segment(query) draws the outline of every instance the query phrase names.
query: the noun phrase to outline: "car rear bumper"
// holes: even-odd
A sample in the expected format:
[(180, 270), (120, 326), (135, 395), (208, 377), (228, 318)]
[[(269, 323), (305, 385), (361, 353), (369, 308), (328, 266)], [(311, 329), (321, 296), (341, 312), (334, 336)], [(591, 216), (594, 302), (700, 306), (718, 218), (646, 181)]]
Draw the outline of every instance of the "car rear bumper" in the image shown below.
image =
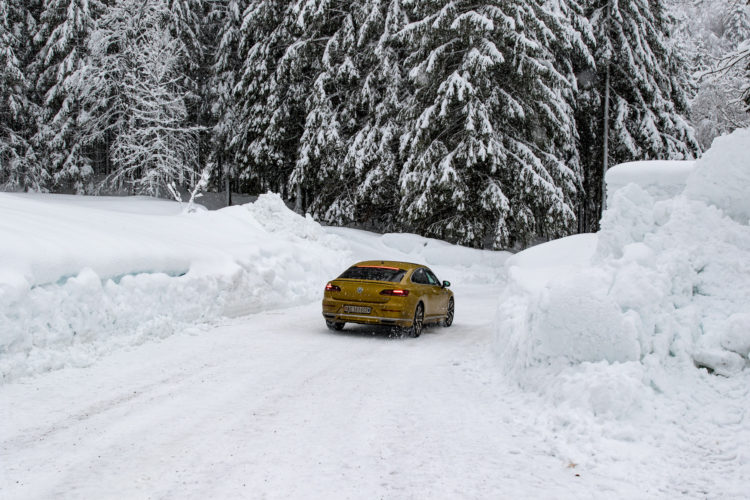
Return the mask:
[[(407, 308), (394, 304), (390, 301), (386, 303), (353, 303), (346, 301), (340, 301), (332, 299), (324, 299), (322, 303), (323, 309), (323, 317), (328, 321), (337, 322), (406, 327), (411, 326), (412, 322), (411, 314), (406, 312)], [(353, 305), (371, 307), (371, 312), (368, 314), (359, 314), (344, 312), (344, 305)]]

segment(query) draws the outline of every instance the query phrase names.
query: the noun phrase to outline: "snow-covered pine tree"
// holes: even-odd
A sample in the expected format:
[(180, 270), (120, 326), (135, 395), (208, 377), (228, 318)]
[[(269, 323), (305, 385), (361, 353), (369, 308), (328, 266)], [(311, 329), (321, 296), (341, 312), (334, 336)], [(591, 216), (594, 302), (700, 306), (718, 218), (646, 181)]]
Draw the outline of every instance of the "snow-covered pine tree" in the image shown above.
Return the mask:
[(354, 22), (350, 11), (327, 0), (301, 2), (298, 18), (303, 34), (297, 42), (300, 46), (297, 53), (304, 58), (294, 65), (307, 65), (312, 79), (310, 92), (305, 102), (305, 124), (298, 146), (298, 157), (289, 179), (289, 190), (297, 195), (297, 208), (309, 211), (318, 218), (320, 209), (325, 209), (325, 183), (336, 177), (337, 166), (343, 155), (345, 141), (342, 121), (337, 104), (348, 99), (347, 87), (360, 76), (349, 55), (355, 41)]
[[(564, 76), (572, 86), (562, 93), (567, 103), (574, 112), (576, 137), (568, 145), (570, 157), (567, 163), (582, 176), (581, 149), (587, 146), (584, 138), (591, 127), (589, 117), (581, 113), (582, 98), (593, 81), (596, 65), (593, 54), (596, 43), (593, 31), (580, 0), (555, 0), (544, 4), (540, 12), (545, 22), (554, 32), (555, 36), (551, 41), (550, 49), (555, 57), (554, 67)], [(585, 232), (586, 208), (586, 191), (580, 184), (577, 188), (578, 193), (577, 204), (578, 232)], [(555, 16), (558, 20), (548, 20)]]
[(575, 135), (573, 113), (565, 98), (572, 84), (554, 66), (555, 56), (548, 47), (555, 44), (557, 30), (549, 27), (545, 22), (560, 22), (560, 17), (544, 15), (543, 3), (502, 1), (480, 3), (444, 0), (409, 2), (410, 18), (417, 19), (402, 30), (401, 35), (411, 52), (406, 62), (415, 90), (415, 97), (408, 110), (411, 120), (401, 142), (405, 163), (401, 176), (402, 201), (399, 216), (406, 227), (417, 232), (473, 246), (490, 245), (498, 249), (526, 244), (538, 237), (551, 238), (567, 234), (575, 228), (575, 198), (581, 175), (574, 166), (568, 164)]
[(26, 67), (32, 55), (31, 39), (30, 34), (34, 31), (35, 25), (32, 9), (40, 8), (38, 3), (24, 0), (5, 0), (0, 3), (0, 186), (4, 189), (45, 190), (50, 177), (36, 156), (33, 146), (30, 140), (35, 130), (38, 109), (31, 98), (32, 86), (25, 73)]
[(243, 56), (241, 76), (236, 87), (240, 126), (232, 142), (237, 152), (236, 161), (243, 169), (241, 176), (255, 181), (260, 188), (279, 190), (286, 198), (295, 200), (298, 210), (310, 210), (321, 218), (337, 218), (335, 207), (329, 214), (329, 208), (347, 194), (352, 194), (353, 178), (341, 174), (342, 162), (347, 152), (347, 142), (356, 131), (365, 113), (358, 105), (357, 95), (361, 79), (358, 65), (372, 60), (372, 38), (378, 36), (366, 26), (378, 21), (377, 16), (363, 8), (363, 3), (337, 0), (301, 0), (285, 4), (260, 0), (251, 4), (245, 11), (240, 52)]
[(185, 101), (189, 91), (183, 85), (183, 78), (179, 71), (181, 60), (186, 54), (184, 44), (169, 32), (170, 11), (165, 1), (119, 0), (103, 14), (89, 40), (89, 58), (76, 75), (84, 111), (81, 127), (81, 141), (87, 144), (100, 144), (112, 137), (108, 150), (113, 167), (106, 183), (118, 188), (126, 186), (132, 188), (133, 192), (158, 196), (168, 184), (188, 185), (195, 182), (197, 154), (197, 128), (189, 123)]
[[(387, 3), (375, 0), (361, 2), (321, 1), (295, 1), (281, 9), (278, 2), (259, 1), (250, 4), (245, 13), (241, 36), (240, 53), (246, 54), (235, 94), (236, 101), (242, 105), (232, 145), (237, 148), (237, 164), (243, 165), (245, 178), (255, 179), (261, 189), (278, 189), (297, 202), (299, 210), (309, 210), (323, 220), (339, 223), (368, 220), (373, 209), (354, 214), (360, 203), (376, 202), (382, 171), (390, 171), (389, 210), (393, 214), (395, 195), (395, 169), (398, 134), (393, 131), (398, 105), (395, 95), (402, 85), (389, 86), (400, 77), (381, 73), (400, 72), (398, 59), (385, 46), (391, 35), (382, 36), (389, 5), (398, 12), (398, 0)], [(381, 59), (389, 68), (377, 67)], [(371, 156), (363, 162), (363, 153)], [(379, 158), (389, 159), (382, 165)], [(369, 172), (380, 167), (380, 173)]]
[(206, 51), (204, 31), (207, 27), (206, 19), (209, 12), (205, 0), (167, 0), (167, 7), (169, 11), (169, 23), (172, 36), (181, 40), (187, 57), (183, 62), (185, 68), (182, 72), (189, 74), (201, 69), (201, 65), (204, 61), (204, 55)]
[(43, 112), (39, 117), (38, 130), (33, 140), (38, 151), (43, 152), (45, 167), (51, 174), (55, 184), (68, 184), (81, 193), (90, 187), (91, 164), (89, 154), (77, 140), (77, 122), (80, 103), (74, 89), (76, 85), (73, 75), (80, 69), (82, 60), (85, 56), (87, 38), (93, 27), (95, 19), (104, 11), (105, 2), (98, 0), (47, 0), (44, 4), (34, 42), (40, 48), (30, 69), (30, 78), (35, 78), (35, 87), (40, 96)]
[(394, 35), (402, 30), (407, 21), (399, 0), (367, 0), (355, 12), (355, 24), (359, 27), (353, 57), (360, 76), (357, 86), (348, 99), (349, 114), (355, 117), (357, 125), (347, 140), (346, 154), (339, 166), (337, 179), (333, 179), (329, 189), (340, 186), (322, 219), (334, 224), (345, 224), (351, 222), (370, 225), (381, 230), (397, 230), (395, 213), (400, 201), (398, 178), (401, 166), (398, 149), (403, 127), (400, 117), (401, 109), (407, 97), (401, 49)]
[(223, 178), (227, 192), (227, 205), (231, 204), (231, 181), (236, 175), (235, 157), (229, 146), (232, 141), (234, 131), (239, 128), (237, 102), (234, 89), (240, 76), (241, 62), (239, 56), (239, 50), (243, 13), (247, 5), (246, 0), (222, 0), (213, 3), (209, 15), (209, 23), (217, 27), (214, 33), (215, 49), (211, 55), (212, 63), (211, 72), (208, 82), (208, 97), (213, 124), (210, 136), (210, 155), (208, 161), (217, 166), (217, 174)]
[(309, 95), (305, 103), (305, 124), (298, 146), (298, 157), (289, 180), (290, 192), (299, 193), (297, 197), (303, 209), (320, 219), (325, 213), (334, 198), (353, 197), (355, 189), (347, 172), (341, 170), (341, 163), (345, 153), (347, 139), (358, 124), (353, 98), (360, 75), (355, 62), (358, 52), (354, 18), (358, 10), (352, 3), (341, 3), (324, 0), (319, 2), (306, 2), (301, 5), (298, 20), (303, 29), (302, 39), (298, 42), (307, 45), (306, 50), (298, 52), (307, 58), (313, 80)]
[(750, 2), (747, 0), (729, 0), (726, 4), (725, 10), (722, 16), (723, 20), (724, 31), (722, 32), (723, 38), (738, 46), (750, 38)]
[(309, 94), (314, 76), (307, 53), (311, 47), (303, 39), (303, 30), (298, 21), (301, 0), (296, 2), (283, 2), (268, 0), (252, 0), (244, 10), (239, 41), (239, 57), (241, 64), (234, 89), (235, 115), (229, 146), (233, 152), (240, 180), (254, 184), (259, 191), (271, 189), (278, 192), (288, 200), (287, 182), (297, 157), (297, 144), (305, 122), (304, 103)]
[(590, 19), (596, 38), (597, 81), (588, 94), (582, 97), (583, 114), (594, 120), (603, 117), (608, 86), (610, 98), (607, 128), (602, 126), (591, 147), (583, 149), (587, 196), (594, 201), (587, 213), (589, 229), (596, 229), (602, 206), (603, 144), (608, 144), (607, 165), (612, 165), (632, 160), (693, 158), (700, 148), (685, 117), (688, 110), (688, 81), (686, 67), (669, 38), (670, 23), (664, 10), (663, 0), (632, 0), (625, 2), (610, 0), (593, 0), (590, 5)]

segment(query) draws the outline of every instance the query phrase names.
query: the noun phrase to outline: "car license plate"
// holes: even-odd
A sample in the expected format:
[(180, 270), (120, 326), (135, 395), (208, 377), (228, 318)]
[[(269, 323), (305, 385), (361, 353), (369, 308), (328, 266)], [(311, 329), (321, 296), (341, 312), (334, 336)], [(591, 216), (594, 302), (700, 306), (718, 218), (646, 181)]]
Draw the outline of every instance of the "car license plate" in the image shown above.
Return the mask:
[(344, 312), (348, 313), (352, 313), (369, 314), (371, 311), (371, 307), (359, 306), (344, 306)]

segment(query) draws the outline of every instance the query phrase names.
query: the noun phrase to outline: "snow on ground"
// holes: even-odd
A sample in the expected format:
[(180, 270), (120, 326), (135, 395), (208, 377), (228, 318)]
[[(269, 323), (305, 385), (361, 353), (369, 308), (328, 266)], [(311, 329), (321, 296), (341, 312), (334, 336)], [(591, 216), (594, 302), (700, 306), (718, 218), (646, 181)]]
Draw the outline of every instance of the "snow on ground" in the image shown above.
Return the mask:
[[(144, 196), (81, 196), (69, 194), (59, 194), (31, 192), (27, 193), (2, 193), (3, 196), (18, 197), (18, 203), (22, 200), (35, 201), (57, 205), (62, 205), (88, 209), (103, 210), (110, 212), (117, 212), (135, 214), (158, 215), (178, 215), (183, 211), (183, 207), (178, 203), (168, 200)], [(203, 207), (196, 205), (199, 210)]]
[(346, 243), (346, 248), (358, 260), (376, 260), (391, 255), (396, 256), (401, 260), (427, 264), (436, 274), (440, 280), (452, 281), (451, 274), (457, 274), (457, 279), (464, 283), (485, 284), (504, 282), (503, 264), (511, 253), (487, 251), (453, 245), (440, 240), (422, 237), (414, 234), (394, 233), (378, 235), (365, 231), (347, 228), (327, 227), (326, 232), (340, 236)]
[[(750, 341), (750, 201), (739, 193), (750, 193), (750, 130), (742, 130), (717, 140), (714, 147), (695, 166), (682, 195), (658, 201), (637, 183), (630, 183), (613, 192), (598, 235), (581, 235), (558, 240), (515, 255), (505, 263), (512, 282), (500, 307), (499, 342), (510, 367), (519, 368), (558, 363), (642, 361), (652, 355), (660, 365), (672, 358), (709, 367), (725, 376), (741, 372), (747, 367)], [(719, 188), (726, 187), (727, 197), (719, 196)], [(665, 167), (657, 163), (657, 172)]]
[(338, 270), (340, 238), (325, 233), (317, 223), (291, 213), (277, 196), (267, 195), (254, 204), (182, 215), (172, 212), (176, 203), (130, 200), (132, 208), (122, 209), (129, 203), (119, 198), (94, 202), (85, 197), (79, 206), (69, 198), (1, 194), (0, 201), (0, 315), (0, 373), (5, 380), (67, 365), (83, 365), (117, 345), (131, 345), (152, 337), (164, 337), (188, 325), (265, 309), (309, 302), (319, 294), (321, 280)]
[[(579, 463), (591, 465), (647, 449), (664, 461), (663, 467), (683, 470), (684, 492), (694, 497), (746, 497), (750, 483), (750, 401), (750, 213), (747, 194), (750, 190), (750, 130), (742, 130), (718, 139), (701, 160), (672, 176), (664, 173), (668, 166), (659, 162), (650, 174), (645, 162), (632, 166), (638, 171), (630, 177), (627, 165), (613, 168), (617, 183), (629, 177), (634, 181), (611, 190), (599, 234), (576, 236), (538, 246), (507, 259), (506, 269), (509, 280), (498, 307), (495, 346), (504, 374), (523, 388), (549, 401), (548, 430), (560, 436), (561, 449)], [(681, 186), (681, 193), (670, 197), (665, 194)], [(654, 184), (654, 179), (667, 183), (663, 190)], [(629, 462), (622, 472), (634, 472)]]
[(641, 484), (628, 477), (611, 478), (605, 467), (594, 472), (572, 462), (557, 450), (539, 417), (546, 412), (533, 395), (523, 393), (503, 382), (487, 349), (492, 333), (491, 314), (500, 286), (463, 284), (459, 276), (451, 276), (459, 302), (456, 321), (451, 328), (431, 327), (418, 339), (390, 339), (383, 330), (349, 326), (342, 332), (331, 332), (324, 326), (317, 303), (255, 314), (212, 328), (192, 328), (163, 339), (116, 351), (86, 368), (71, 368), (22, 379), (0, 386), (0, 488), (3, 498), (350, 498), (561, 498), (644, 497), (643, 491), (658, 492), (659, 485)]
[(262, 195), (255, 203), (183, 215), (179, 204), (146, 198), (82, 197), (63, 195), (40, 195), (0, 194), (0, 343), (0, 375), (4, 380), (71, 365), (83, 366), (117, 346), (138, 344), (149, 338), (164, 337), (190, 325), (318, 300), (325, 282), (341, 273), (356, 258), (408, 258), (433, 265), (439, 276), (456, 267), (474, 281), (495, 282), (506, 253), (483, 252), (409, 234), (388, 234), (375, 237), (370, 233), (348, 229), (325, 229), (311, 219), (299, 216), (288, 209), (277, 195)]
[(652, 161), (637, 161), (620, 164), (609, 169), (606, 173), (606, 179), (607, 193), (610, 200), (616, 191), (629, 184), (635, 183), (648, 192), (653, 197), (658, 199), (671, 198), (682, 192), (685, 187), (686, 182), (695, 167), (695, 161), (689, 160), (654, 160)]
[[(462, 248), (413, 235), (378, 235), (351, 229), (325, 228), (288, 210), (276, 195), (264, 195), (253, 204), (188, 214), (168, 202), (0, 194), (0, 393), (0, 498), (162, 497), (379, 498), (747, 498), (750, 481), (750, 371), (747, 367), (750, 293), (747, 160), (750, 131), (741, 131), (721, 140), (683, 175), (639, 164), (640, 174), (612, 173), (623, 184), (612, 192), (601, 233), (565, 238), (513, 255)], [(427, 262), (441, 278), (452, 282), (458, 308), (452, 328), (431, 327), (420, 339), (392, 339), (382, 329), (350, 325), (341, 333), (326, 330), (318, 306), (324, 283), (355, 261), (375, 258)]]

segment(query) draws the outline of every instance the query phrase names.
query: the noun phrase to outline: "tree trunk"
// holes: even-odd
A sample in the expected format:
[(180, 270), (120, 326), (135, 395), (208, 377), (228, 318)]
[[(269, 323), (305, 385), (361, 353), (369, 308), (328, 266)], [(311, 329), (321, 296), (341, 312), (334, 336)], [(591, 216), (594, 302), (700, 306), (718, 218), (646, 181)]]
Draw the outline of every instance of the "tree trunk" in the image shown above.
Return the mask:
[(222, 159), (221, 155), (218, 155), (218, 170), (224, 174), (224, 179), (226, 195), (226, 206), (232, 206), (232, 197), (230, 179), (230, 175), (229, 168), (223, 169), (222, 166)]
[[(608, 147), (609, 125), (609, 112), (610, 90), (610, 61), (613, 54), (609, 53), (606, 65), (605, 87), (604, 108), (603, 133), (603, 150), (602, 173), (601, 198), (601, 213), (606, 209), (606, 173), (608, 169)], [(611, 9), (610, 4), (611, 0), (607, 1), (607, 28), (609, 28), (610, 16)]]
[(301, 214), (302, 214), (303, 210), (302, 189), (300, 184), (297, 184), (296, 188), (295, 211), (296, 213)]

